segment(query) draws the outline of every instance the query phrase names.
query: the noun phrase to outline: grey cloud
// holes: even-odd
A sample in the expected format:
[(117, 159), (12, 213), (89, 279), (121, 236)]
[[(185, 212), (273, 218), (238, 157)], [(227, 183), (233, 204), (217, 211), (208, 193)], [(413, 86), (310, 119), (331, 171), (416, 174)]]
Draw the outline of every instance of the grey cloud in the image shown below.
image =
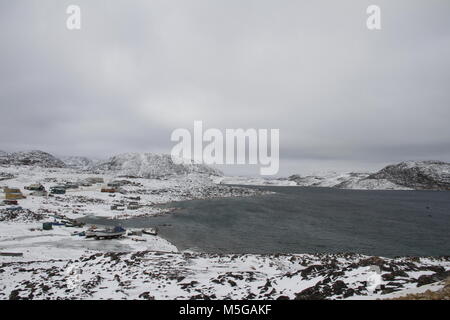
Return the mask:
[(253, 1), (185, 0), (133, 1), (80, 0), (75, 2), (82, 8), (82, 30), (71, 32), (65, 29), (66, 7), (75, 1), (0, 1), (0, 37), (2, 44), (0, 55), (0, 148), (10, 151), (39, 148), (57, 154), (101, 157), (123, 151), (145, 151), (170, 152), (170, 132), (177, 127), (192, 128), (194, 120), (203, 120), (206, 127), (227, 128), (279, 128), (281, 133), (281, 172), (288, 173), (309, 171), (314, 169), (377, 168), (392, 161), (430, 158), (449, 161), (450, 115), (448, 83), (450, 79), (450, 3), (446, 1), (376, 1), (382, 9), (383, 30), (372, 33), (365, 28), (365, 8), (374, 1)]

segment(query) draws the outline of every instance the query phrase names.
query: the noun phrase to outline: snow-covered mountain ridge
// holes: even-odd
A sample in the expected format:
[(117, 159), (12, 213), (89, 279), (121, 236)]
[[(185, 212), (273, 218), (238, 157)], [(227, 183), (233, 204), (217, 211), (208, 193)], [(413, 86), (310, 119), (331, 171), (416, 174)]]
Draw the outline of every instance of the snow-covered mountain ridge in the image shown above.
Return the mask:
[(223, 175), (220, 171), (206, 165), (190, 163), (191, 164), (178, 164), (174, 163), (171, 156), (167, 154), (141, 153), (125, 153), (111, 157), (109, 160), (97, 164), (92, 167), (92, 170), (113, 172), (119, 175), (128, 176), (147, 178), (159, 178), (168, 176), (189, 174), (194, 173), (204, 174), (218, 176)]
[(207, 165), (191, 163), (185, 164), (175, 164), (169, 154), (143, 153), (125, 153), (114, 156), (105, 161), (94, 161), (86, 157), (79, 157), (75, 156), (58, 158), (48, 153), (41, 151), (25, 151), (9, 153), (0, 150), (0, 165), (29, 166), (48, 168), (70, 168), (88, 172), (109, 173), (119, 176), (126, 176), (142, 178), (160, 178), (190, 174), (197, 174), (213, 176), (217, 184), (293, 186), (328, 187), (347, 189), (380, 190), (450, 190), (450, 163), (439, 161), (407, 161), (387, 166), (376, 173), (360, 173), (356, 172), (344, 173), (333, 172), (303, 176), (296, 174), (292, 175), (287, 178), (271, 179), (260, 177), (226, 177), (218, 170)]
[(383, 179), (387, 180), (398, 185), (418, 190), (424, 189), (433, 190), (450, 190), (450, 163), (438, 161), (408, 161), (393, 165), (389, 165), (378, 172), (367, 177), (367, 179), (374, 179), (378, 180)]
[(94, 161), (86, 157), (73, 156), (58, 158), (48, 153), (41, 151), (26, 151), (11, 153), (0, 151), (0, 165), (25, 166), (33, 166), (47, 168), (68, 168), (92, 172), (112, 173), (116, 175), (137, 177), (140, 178), (158, 178), (181, 175), (192, 174), (202, 174), (216, 176), (223, 175), (220, 171), (206, 165), (193, 163), (183, 164), (178, 164), (174, 163), (171, 156), (167, 154), (143, 153), (125, 153), (114, 156), (105, 161)]
[(257, 185), (276, 185), (283, 186), (290, 185), (312, 187), (328, 187), (344, 189), (375, 190), (450, 190), (450, 163), (438, 161), (406, 161), (394, 165), (390, 165), (375, 173), (358, 173), (356, 172), (344, 173), (331, 172), (313, 175), (303, 176), (296, 174), (287, 178), (273, 179), (257, 178), (235, 177), (228, 177), (220, 179), (217, 183), (228, 184)]

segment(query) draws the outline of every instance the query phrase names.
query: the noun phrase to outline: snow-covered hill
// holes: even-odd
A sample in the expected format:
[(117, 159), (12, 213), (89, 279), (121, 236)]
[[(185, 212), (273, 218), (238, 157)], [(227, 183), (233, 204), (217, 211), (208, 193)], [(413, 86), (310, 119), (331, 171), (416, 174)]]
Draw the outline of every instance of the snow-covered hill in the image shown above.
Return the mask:
[(127, 153), (123, 154), (117, 155), (108, 160), (94, 165), (93, 170), (102, 171), (113, 172), (119, 175), (128, 176), (147, 178), (157, 178), (169, 176), (196, 173), (212, 175), (223, 175), (220, 171), (206, 165), (198, 164), (175, 164), (170, 155), (165, 154), (143, 153)]
[(217, 183), (224, 184), (265, 186), (292, 186), (315, 187), (324, 187), (346, 189), (373, 190), (408, 190), (409, 188), (395, 184), (385, 179), (368, 179), (370, 173), (356, 173), (354, 172), (348, 173), (326, 172), (307, 176), (293, 175), (287, 178), (271, 179), (264, 178), (234, 177), (222, 177), (215, 180)]
[(373, 179), (366, 178), (362, 179), (350, 179), (332, 187), (342, 189), (367, 190), (412, 190), (410, 188), (393, 183), (391, 181), (384, 179)]
[(383, 179), (402, 186), (418, 190), (422, 189), (437, 190), (450, 190), (450, 163), (438, 161), (407, 161), (397, 164), (388, 166), (376, 173), (369, 176), (368, 179), (374, 179), (378, 180)]
[(327, 187), (350, 189), (377, 190), (450, 190), (450, 163), (438, 161), (407, 161), (388, 166), (375, 173), (358, 173), (354, 172), (346, 173), (329, 172), (305, 176), (296, 174), (287, 178), (269, 179), (262, 177), (224, 177), (220, 171), (207, 165), (190, 163), (190, 164), (175, 164), (169, 154), (139, 153), (127, 153), (116, 155), (105, 161), (94, 161), (85, 157), (70, 156), (59, 159), (48, 153), (41, 151), (26, 151), (10, 153), (0, 150), (0, 165), (31, 166), (50, 168), (70, 168), (88, 171), (111, 173), (115, 175), (149, 178), (158, 178), (190, 174), (195, 173), (216, 176), (215, 182), (219, 184), (264, 185)]
[(296, 182), (298, 186), (321, 187), (330, 187), (344, 189), (373, 190), (408, 190), (409, 188), (394, 183), (385, 179), (370, 179), (370, 173), (355, 173), (357, 172), (343, 173), (330, 172), (316, 175), (312, 175), (303, 177), (298, 175), (289, 176), (288, 180)]
[(412, 189), (419, 190), (425, 189), (432, 190), (450, 190), (450, 163), (435, 161), (406, 161), (398, 164), (390, 165), (373, 174), (365, 173), (343, 173), (345, 174), (331, 173), (321, 175), (305, 176), (293, 175), (287, 179), (291, 181), (295, 181), (300, 186), (335, 187), (333, 188), (352, 189), (379, 190), (408, 190)]
[(11, 153), (0, 153), (0, 164), (7, 165), (12, 165), (23, 166), (21, 165), (30, 166), (35, 166), (49, 168), (55, 167), (56, 168), (64, 168), (65, 166), (64, 162), (50, 154), (42, 151), (36, 150), (31, 151), (23, 151)]
[(0, 151), (0, 165), (29, 166), (27, 165), (49, 168), (69, 168), (87, 171), (110, 173), (117, 175), (138, 177), (145, 178), (159, 178), (164, 177), (190, 174), (194, 173), (217, 176), (221, 176), (223, 174), (218, 170), (206, 165), (190, 163), (191, 164), (178, 164), (174, 163), (171, 156), (167, 154), (141, 153), (127, 153), (116, 155), (105, 161), (95, 161), (86, 157), (72, 156), (63, 157), (59, 159), (48, 153), (41, 151), (33, 151), (9, 153)]

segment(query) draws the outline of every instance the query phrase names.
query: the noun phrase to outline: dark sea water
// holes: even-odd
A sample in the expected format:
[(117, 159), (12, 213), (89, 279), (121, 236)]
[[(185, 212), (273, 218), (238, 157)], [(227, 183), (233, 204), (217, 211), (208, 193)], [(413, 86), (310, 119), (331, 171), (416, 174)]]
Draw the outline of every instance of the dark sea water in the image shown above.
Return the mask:
[[(261, 196), (176, 202), (169, 205), (179, 208), (175, 213), (160, 217), (134, 218), (120, 223), (126, 227), (139, 227), (158, 226), (161, 235), (180, 249), (191, 249), (204, 252), (239, 253), (323, 253), (350, 252), (386, 256), (427, 256), (450, 255), (450, 193), (434, 191), (365, 191), (299, 187), (257, 187), (277, 193)], [(99, 223), (103, 221), (88, 219), (87, 221)]]

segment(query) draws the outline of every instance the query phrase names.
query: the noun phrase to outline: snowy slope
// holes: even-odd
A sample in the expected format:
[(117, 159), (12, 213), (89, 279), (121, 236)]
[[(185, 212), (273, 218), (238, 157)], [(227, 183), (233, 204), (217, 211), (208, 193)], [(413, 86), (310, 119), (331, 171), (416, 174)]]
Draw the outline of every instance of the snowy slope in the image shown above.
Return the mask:
[(373, 179), (365, 178), (360, 180), (356, 179), (350, 179), (332, 187), (343, 189), (366, 190), (412, 190), (410, 188), (396, 184), (388, 180), (384, 179)]
[(303, 176), (297, 175), (293, 175), (288, 178), (289, 181), (293, 181), (297, 183), (297, 185), (302, 186), (329, 187), (335, 187), (343, 183), (349, 182), (353, 182), (358, 181), (365, 178), (370, 174), (366, 173), (345, 173), (329, 172), (324, 173), (320, 173), (315, 175)]
[(263, 185), (274, 186), (292, 186), (315, 187), (323, 187), (360, 190), (408, 190), (409, 188), (391, 182), (385, 179), (368, 179), (370, 173), (344, 173), (328, 172), (326, 173), (319, 173), (315, 175), (302, 176), (298, 175), (293, 175), (287, 178), (274, 179), (243, 177), (222, 177), (214, 180), (217, 183), (223, 184), (244, 185), (254, 185), (259, 186)]
[(414, 189), (450, 190), (450, 163), (435, 161), (407, 161), (397, 164), (388, 166), (376, 173), (369, 176), (368, 179), (386, 179), (392, 183)]
[(65, 164), (67, 167), (76, 169), (80, 169), (85, 170), (90, 168), (94, 165), (94, 161), (86, 157), (74, 156), (68, 156), (66, 157), (61, 157), (61, 159)]
[(392, 183), (391, 181), (384, 179), (368, 179), (369, 173), (336, 173), (332, 172), (315, 175), (302, 176), (298, 175), (293, 175), (287, 178), (274, 179), (243, 177), (222, 177), (215, 179), (215, 183), (233, 185), (248, 185), (261, 186), (265, 185), (270, 186), (292, 186), (315, 187), (323, 187), (360, 190), (410, 190), (410, 188)]
[(128, 176), (147, 178), (157, 178), (176, 175), (183, 175), (193, 173), (198, 173), (212, 175), (221, 175), (221, 172), (208, 166), (199, 164), (175, 164), (172, 160), (171, 156), (166, 154), (142, 153), (125, 153), (113, 157), (106, 161), (99, 163), (93, 167), (94, 170), (110, 172), (113, 172), (119, 175)]

